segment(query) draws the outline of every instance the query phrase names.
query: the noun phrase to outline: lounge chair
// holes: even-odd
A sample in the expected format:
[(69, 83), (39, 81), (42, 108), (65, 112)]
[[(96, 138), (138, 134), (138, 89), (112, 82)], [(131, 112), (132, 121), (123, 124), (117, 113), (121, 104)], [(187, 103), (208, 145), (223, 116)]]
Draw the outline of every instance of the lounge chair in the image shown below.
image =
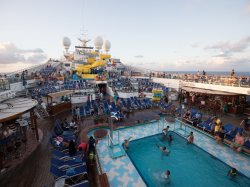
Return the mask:
[(75, 159), (64, 161), (59, 159), (53, 158), (51, 160), (51, 165), (53, 165), (57, 167), (58, 169), (62, 169), (63, 170), (67, 169), (71, 167), (75, 167), (83, 165), (86, 165), (86, 162), (83, 162), (81, 158), (79, 157), (78, 157)]
[(91, 115), (90, 108), (87, 104), (85, 107), (85, 112), (86, 116), (87, 116)]
[(59, 159), (64, 160), (68, 160), (73, 159), (77, 157), (81, 156), (82, 153), (81, 152), (77, 152), (76, 155), (72, 156), (71, 156), (68, 154), (55, 149), (53, 152), (53, 155), (52, 156)]
[(137, 105), (135, 105), (131, 99), (132, 98), (127, 98), (128, 106), (130, 106), (131, 109), (133, 109), (137, 110), (138, 109)]
[(53, 165), (52, 164), (50, 168), (50, 172), (55, 178), (62, 177), (73, 177), (78, 175), (81, 174), (87, 173), (87, 169), (86, 165), (82, 166), (69, 168), (66, 170), (62, 170), (57, 168), (57, 167)]
[(107, 101), (104, 101), (104, 110), (107, 115), (111, 113), (110, 112), (109, 106)]
[(127, 106), (127, 105), (124, 99), (122, 98), (121, 97), (122, 106), (126, 108)]
[(89, 182), (86, 178), (86, 180), (82, 180), (76, 183), (74, 182), (76, 184), (69, 185), (71, 184), (66, 184), (65, 181), (66, 183), (66, 178), (64, 177), (59, 177), (61, 178), (57, 178), (55, 182), (55, 186), (62, 187), (89, 187)]
[(150, 101), (148, 99), (144, 98), (142, 102), (143, 102), (146, 107), (146, 108), (150, 108), (151, 107), (148, 101)]
[(229, 123), (225, 125), (224, 124), (224, 128), (225, 134), (233, 130), (233, 125)]
[(135, 97), (131, 97), (130, 99), (131, 101), (132, 107), (133, 105), (137, 107), (137, 109), (142, 109), (142, 108), (137, 102), (134, 98)]
[(213, 123), (209, 123), (211, 124), (205, 125), (204, 130), (212, 134), (214, 130), (215, 126), (215, 124)]
[(146, 105), (145, 105), (136, 97), (134, 97), (134, 99), (141, 108), (143, 109), (147, 108)]
[(238, 132), (242, 133), (243, 132), (243, 128), (237, 127), (236, 128), (232, 130), (227, 133), (226, 134), (226, 139), (232, 141)]
[(67, 185), (65, 186), (74, 187), (89, 187), (89, 183), (86, 179), (85, 181), (83, 181), (77, 184), (71, 185)]
[(199, 112), (197, 112), (194, 117), (195, 118), (190, 119), (190, 123), (194, 126), (197, 126), (202, 120), (202, 118), (203, 114)]
[(250, 141), (249, 138), (246, 142), (245, 140), (244, 147), (245, 147), (250, 150)]
[(197, 124), (198, 127), (204, 130), (206, 126), (210, 125), (213, 121), (215, 117), (213, 116), (212, 116), (207, 119), (208, 120), (202, 121), (202, 122)]
[(79, 110), (80, 108), (80, 115), (81, 117), (86, 116), (85, 109), (83, 106), (80, 106)]

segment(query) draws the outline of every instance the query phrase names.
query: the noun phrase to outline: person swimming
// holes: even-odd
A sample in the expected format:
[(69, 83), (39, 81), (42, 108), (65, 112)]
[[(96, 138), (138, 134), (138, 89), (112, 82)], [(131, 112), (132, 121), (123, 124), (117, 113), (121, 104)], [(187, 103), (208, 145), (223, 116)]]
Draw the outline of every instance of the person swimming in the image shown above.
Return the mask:
[(162, 132), (164, 136), (166, 136), (169, 129), (169, 126), (167, 126), (167, 127), (162, 129)]
[(163, 175), (161, 175), (165, 182), (168, 183), (170, 182), (170, 172), (171, 171), (167, 170), (163, 173), (161, 174)]
[(228, 171), (227, 176), (234, 177), (237, 175), (237, 171), (236, 168), (232, 168)]
[(130, 139), (132, 139), (132, 137), (129, 138), (124, 140), (123, 146), (125, 150), (128, 150), (129, 146)]
[(159, 146), (157, 143), (156, 145), (162, 152), (163, 153), (166, 155), (167, 155), (171, 152), (165, 147), (167, 146)]
[(190, 133), (187, 138), (187, 144), (192, 144), (194, 140), (193, 132), (190, 132)]
[(168, 140), (170, 144), (173, 140), (173, 138), (171, 134), (168, 136)]

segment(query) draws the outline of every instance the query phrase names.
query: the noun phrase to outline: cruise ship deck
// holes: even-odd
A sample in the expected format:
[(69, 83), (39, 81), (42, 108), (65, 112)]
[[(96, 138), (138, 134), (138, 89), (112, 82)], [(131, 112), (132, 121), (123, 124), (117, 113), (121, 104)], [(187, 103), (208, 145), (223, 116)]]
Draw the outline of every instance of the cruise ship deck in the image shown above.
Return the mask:
[[(50, 134), (53, 128), (54, 121), (58, 116), (54, 116), (56, 117), (39, 120), (38, 125), (39, 129), (43, 130), (43, 138), (40, 144), (32, 154), (15, 167), (9, 170), (8, 172), (1, 174), (0, 179), (0, 186), (32, 186), (36, 187), (45, 186), (54, 186), (54, 180), (52, 176), (49, 172), (50, 164), (50, 160), (52, 153), (52, 148), (49, 142)], [(117, 177), (122, 176), (121, 169), (117, 171), (113, 170), (112, 172), (106, 169), (111, 167), (105, 164), (110, 164), (113, 162), (109, 155), (105, 156), (107, 149), (105, 148), (107, 144), (106, 139), (97, 145), (97, 149), (102, 166), (104, 171), (108, 172), (108, 176), (109, 180), (111, 186), (117, 186), (121, 185), (130, 186), (134, 183), (138, 182), (142, 186), (146, 185), (141, 179), (141, 182), (137, 181), (140, 178), (138, 174), (137, 175), (138, 179), (132, 183), (130, 183), (133, 178), (131, 178), (127, 175), (128, 178), (124, 177), (117, 181)], [(160, 110), (148, 110), (144, 111), (139, 111), (132, 114), (123, 122), (118, 126), (131, 126), (131, 124), (137, 125), (139, 119), (141, 122), (146, 121), (150, 121), (158, 118), (158, 113), (160, 113)], [(205, 140), (206, 135), (197, 135), (196, 139), (197, 145), (202, 147), (209, 152), (216, 154), (220, 153), (219, 155), (227, 157), (225, 151), (223, 154), (218, 151), (222, 146), (211, 142), (211, 140)], [(155, 133), (161, 133), (161, 126), (160, 130), (155, 123), (156, 127), (145, 125), (145, 129), (142, 125), (143, 130), (140, 130), (137, 126), (138, 132), (133, 130), (132, 134), (128, 134), (128, 132), (122, 132), (121, 139), (124, 139), (132, 135), (135, 138), (139, 138), (142, 136), (146, 136), (151, 135)], [(98, 127), (94, 123), (94, 119), (88, 118), (80, 122), (81, 135), (81, 139), (86, 139), (86, 133), (93, 133), (93, 131), (87, 131), (84, 129), (91, 129), (90, 127), (94, 128)], [(229, 115), (222, 115), (221, 118), (225, 123), (230, 122), (230, 123), (239, 124), (241, 118)], [(246, 175), (250, 175), (249, 167), (242, 165), (242, 170), (238, 170)], [(124, 161), (127, 166), (129, 158), (130, 157), (126, 156), (119, 159), (115, 161), (120, 163), (121, 165)], [(96, 186), (95, 175), (91, 174), (89, 179), (91, 186)], [(127, 168), (131, 173), (131, 168), (135, 168), (130, 163)], [(232, 165), (235, 160), (230, 160), (229, 158), (227, 164)], [(248, 163), (239, 158), (238, 162), (243, 162), (246, 164)], [(219, 148), (215, 149), (211, 147), (213, 144)], [(234, 154), (238, 154), (232, 152), (232, 156), (228, 156), (232, 159)], [(70, 116), (72, 115), (68, 113), (64, 113), (64, 115)], [(150, 129), (154, 129), (153, 133)], [(143, 135), (139, 134), (143, 131)], [(206, 141), (206, 145), (202, 142)], [(114, 163), (112, 163), (116, 165), (116, 169), (118, 165)], [(135, 169), (132, 171), (137, 173)], [(128, 129), (129, 133), (131, 131)], [(127, 184), (124, 182), (127, 181)], [(171, 125), (171, 129), (173, 128)], [(199, 141), (202, 139), (203, 141)], [(249, 160), (249, 158), (245, 158)]]

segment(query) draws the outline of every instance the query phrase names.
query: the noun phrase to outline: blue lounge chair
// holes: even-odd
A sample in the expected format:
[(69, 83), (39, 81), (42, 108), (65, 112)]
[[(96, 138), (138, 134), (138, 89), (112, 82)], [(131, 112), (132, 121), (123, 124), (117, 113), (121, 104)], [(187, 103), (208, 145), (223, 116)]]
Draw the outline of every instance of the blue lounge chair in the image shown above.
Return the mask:
[(224, 124), (224, 128), (225, 134), (233, 130), (233, 125), (229, 123), (225, 125)]
[(126, 109), (127, 105), (124, 99), (122, 97), (121, 100), (123, 107), (125, 107)]
[(73, 168), (68, 168), (67, 170), (63, 170), (59, 169), (53, 165), (52, 164), (50, 168), (50, 172), (54, 177), (58, 178), (59, 177), (73, 177), (78, 175), (81, 174), (87, 173), (87, 169), (86, 165)]
[(84, 165), (86, 165), (86, 162), (83, 162), (81, 158), (78, 157), (75, 159), (64, 161), (59, 159), (53, 158), (51, 160), (51, 165), (53, 165), (57, 167), (59, 169), (65, 170), (66, 169), (73, 167)]
[(128, 104), (130, 107), (131, 108), (137, 110), (138, 108), (138, 107), (133, 101), (131, 98), (127, 98)]
[(68, 160), (73, 159), (77, 157), (81, 156), (82, 153), (81, 152), (77, 152), (76, 155), (72, 156), (71, 156), (68, 154), (55, 149), (53, 152), (53, 156), (52, 154), (53, 157), (63, 160), (61, 159), (66, 160)]
[(81, 117), (86, 116), (85, 109), (83, 106), (80, 106), (79, 110), (80, 108), (80, 115)]
[(226, 134), (226, 139), (230, 140), (231, 142), (239, 131), (241, 134), (243, 132), (243, 128), (237, 127), (235, 129), (230, 131), (227, 133)]
[(140, 99), (139, 101), (137, 97), (133, 97), (133, 99), (137, 106), (141, 109), (147, 108), (141, 104)]
[(87, 104), (85, 107), (85, 113), (87, 116), (91, 115), (90, 108)]
[(214, 116), (210, 117), (207, 119), (207, 120), (200, 123), (199, 122), (197, 126), (203, 129), (204, 130), (206, 126), (210, 125), (213, 121), (214, 120)]
[(69, 187), (89, 187), (89, 181), (88, 180), (84, 180), (79, 182), (75, 184), (69, 185), (70, 184), (65, 184), (65, 182), (66, 178), (64, 177), (62, 177), (55, 180), (63, 180), (63, 184), (62, 185)]
[(190, 123), (194, 126), (198, 126), (198, 125), (202, 120), (202, 115), (203, 117), (202, 113), (198, 112), (197, 112), (192, 119), (189, 120)]
[(107, 101), (102, 102), (104, 103), (104, 110), (107, 115), (111, 113), (110, 112), (109, 105)]
[(179, 117), (183, 116), (184, 112), (185, 111), (181, 109), (183, 108), (179, 107), (177, 109), (176, 107), (175, 114), (178, 118)]
[(195, 114), (198, 112), (196, 109), (192, 109), (190, 110), (191, 112), (191, 118), (194, 118)]
[(150, 108), (151, 106), (149, 102), (149, 99), (145, 98), (144, 97), (143, 102), (146, 107), (146, 108)]
[(246, 142), (245, 140), (244, 147), (246, 147), (248, 149), (250, 149), (250, 142), (249, 138)]
[(111, 102), (111, 108), (112, 106), (111, 110), (110, 108), (111, 112), (117, 112), (118, 110), (118, 109), (115, 104), (115, 102)]
[(209, 125), (205, 125), (204, 128), (204, 130), (210, 133), (212, 133), (214, 131), (215, 125), (214, 123), (210, 123)]
[(167, 103), (169, 104), (164, 104), (162, 105), (162, 109), (167, 110), (171, 109), (172, 103)]
[(69, 187), (89, 187), (89, 183), (86, 179), (85, 181), (83, 181), (77, 184), (72, 185)]

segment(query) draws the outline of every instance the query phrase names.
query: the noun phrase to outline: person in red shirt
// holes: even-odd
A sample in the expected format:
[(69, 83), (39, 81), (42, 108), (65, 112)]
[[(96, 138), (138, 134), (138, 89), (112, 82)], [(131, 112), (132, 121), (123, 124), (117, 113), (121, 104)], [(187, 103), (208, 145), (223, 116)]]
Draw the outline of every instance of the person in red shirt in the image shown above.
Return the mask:
[(78, 146), (78, 150), (81, 151), (81, 150), (85, 153), (87, 150), (87, 143), (83, 142)]

